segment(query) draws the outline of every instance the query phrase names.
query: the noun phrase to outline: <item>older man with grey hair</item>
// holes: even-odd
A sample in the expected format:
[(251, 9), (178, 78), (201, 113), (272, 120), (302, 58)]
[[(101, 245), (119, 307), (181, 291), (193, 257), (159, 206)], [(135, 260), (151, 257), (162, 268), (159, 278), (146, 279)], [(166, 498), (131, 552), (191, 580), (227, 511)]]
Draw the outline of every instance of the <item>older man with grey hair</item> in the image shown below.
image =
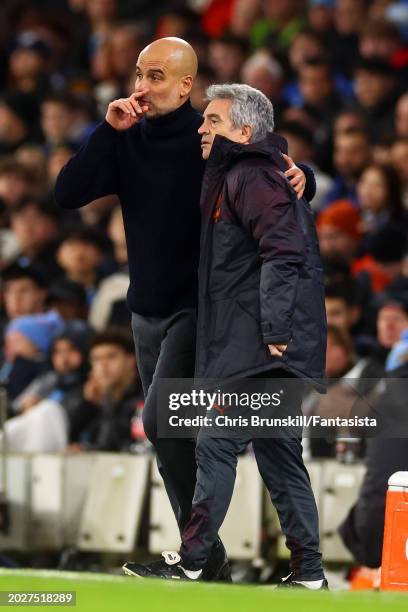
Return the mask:
[[(305, 198), (298, 201), (284, 173), (286, 141), (273, 133), (274, 123), (272, 104), (263, 93), (248, 85), (213, 85), (207, 91), (208, 103), (200, 129), (202, 154), (207, 163), (201, 196), (202, 225), (199, 276), (199, 303), (196, 376), (208, 385), (215, 379), (228, 391), (240, 389), (264, 390), (273, 379), (284, 399), (283, 416), (300, 417), (305, 378), (318, 389), (324, 388), (326, 324), (322, 270), (312, 212)], [(237, 458), (251, 441), (259, 470), (276, 508), (291, 556), (290, 565), (291, 573), (282, 585), (318, 590), (327, 587), (321, 563), (317, 510), (307, 471), (302, 460), (301, 427), (275, 431), (245, 428), (245, 422), (234, 419), (233, 429), (224, 428), (214, 409), (209, 412), (210, 423), (200, 430), (196, 446), (197, 478), (191, 518), (182, 532), (182, 545), (179, 552), (164, 553), (164, 561), (132, 570), (138, 575), (187, 580), (199, 580), (230, 504), (235, 481)], [(241, 415), (239, 404), (225, 405), (221, 403), (215, 409), (235, 417)], [(235, 421), (244, 426), (236, 430)]]

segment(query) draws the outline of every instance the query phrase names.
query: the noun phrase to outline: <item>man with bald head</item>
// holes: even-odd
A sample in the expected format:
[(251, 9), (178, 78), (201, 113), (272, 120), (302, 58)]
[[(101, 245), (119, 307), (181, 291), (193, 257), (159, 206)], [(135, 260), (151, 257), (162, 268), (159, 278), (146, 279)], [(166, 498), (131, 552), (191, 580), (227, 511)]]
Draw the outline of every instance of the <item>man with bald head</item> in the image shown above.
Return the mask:
[[(174, 38), (165, 38), (153, 42), (140, 53), (136, 69), (135, 91), (129, 98), (116, 100), (109, 105), (105, 119), (95, 130), (84, 145), (62, 170), (57, 180), (55, 192), (57, 203), (64, 208), (78, 208), (108, 194), (118, 194), (122, 205), (128, 252), (130, 283), (127, 300), (131, 313), (138, 366), (145, 394), (143, 421), (146, 434), (155, 447), (161, 472), (181, 530), (190, 518), (196, 478), (195, 445), (193, 440), (158, 438), (157, 433), (157, 383), (160, 378), (192, 378), (194, 374), (200, 221), (199, 200), (205, 162), (201, 157), (200, 137), (197, 131), (203, 118), (190, 104), (189, 97), (197, 68), (196, 54), (187, 42)], [(202, 576), (208, 580), (230, 580), (229, 566), (222, 543), (218, 539)], [(303, 191), (304, 177), (302, 172), (293, 167), (289, 172), (296, 189)]]

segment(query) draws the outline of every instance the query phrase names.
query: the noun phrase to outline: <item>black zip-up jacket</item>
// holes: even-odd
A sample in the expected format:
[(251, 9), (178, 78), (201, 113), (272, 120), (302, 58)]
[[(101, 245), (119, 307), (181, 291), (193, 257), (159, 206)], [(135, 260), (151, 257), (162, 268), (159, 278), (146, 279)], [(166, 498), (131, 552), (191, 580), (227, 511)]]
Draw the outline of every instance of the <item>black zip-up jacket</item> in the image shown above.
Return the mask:
[[(299, 201), (284, 174), (286, 165), (280, 151), (287, 152), (287, 141), (271, 133), (264, 141), (248, 145), (239, 145), (219, 136), (215, 139), (204, 177), (201, 198), (202, 221), (199, 275), (199, 308), (196, 377), (217, 379), (248, 376), (279, 367), (301, 377), (312, 379), (317, 388), (324, 389), (326, 333), (323, 274), (313, 216), (310, 206), (304, 198)], [(271, 357), (268, 344), (289, 344), (282, 358)]]
[[(179, 108), (163, 116), (152, 119), (145, 118), (128, 130), (119, 133), (105, 121), (98, 126), (87, 141), (62, 170), (56, 182), (55, 196), (58, 206), (73, 210), (109, 194), (118, 194), (122, 206), (127, 243), (130, 281), (127, 301), (130, 310), (143, 316), (165, 317), (185, 308), (197, 307), (197, 275), (199, 256), (200, 214), (199, 206), (201, 185), (205, 167), (200, 148), (201, 138), (197, 132), (203, 117), (187, 102)], [(307, 178), (305, 196), (310, 201), (314, 196), (316, 188), (313, 170), (302, 165)]]

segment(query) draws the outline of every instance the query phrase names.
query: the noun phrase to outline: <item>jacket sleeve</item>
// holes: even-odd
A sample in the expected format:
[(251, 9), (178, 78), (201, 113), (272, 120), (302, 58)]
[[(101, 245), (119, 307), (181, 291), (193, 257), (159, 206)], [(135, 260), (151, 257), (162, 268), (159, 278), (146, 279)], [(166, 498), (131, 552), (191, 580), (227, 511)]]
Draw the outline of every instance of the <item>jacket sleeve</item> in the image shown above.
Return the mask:
[(260, 281), (260, 294), (261, 328), (264, 344), (287, 344), (291, 338), (291, 325), (298, 283), (299, 269), (304, 260), (305, 250), (303, 235), (296, 218), (296, 209), (301, 203), (295, 203), (286, 179), (264, 167), (246, 168), (241, 185), (237, 190), (235, 210), (239, 220), (257, 242), (262, 263)]
[(315, 196), (317, 187), (316, 182), (315, 176), (312, 168), (305, 164), (299, 163), (296, 165), (304, 172), (306, 179), (306, 183), (304, 192), (303, 197), (309, 202), (311, 202)]
[(76, 209), (104, 196), (118, 193), (118, 163), (115, 148), (118, 133), (104, 120), (96, 128), (84, 144), (62, 169), (57, 179), (54, 192), (55, 200), (60, 207), (67, 209)]

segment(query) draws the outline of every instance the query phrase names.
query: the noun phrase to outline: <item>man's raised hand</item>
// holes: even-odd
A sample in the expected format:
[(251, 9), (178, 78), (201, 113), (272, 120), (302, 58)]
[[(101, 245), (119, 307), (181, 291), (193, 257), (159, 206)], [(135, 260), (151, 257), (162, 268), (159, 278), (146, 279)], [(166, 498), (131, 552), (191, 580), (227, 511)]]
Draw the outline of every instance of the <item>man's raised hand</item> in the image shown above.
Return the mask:
[(106, 114), (105, 119), (113, 128), (119, 131), (127, 130), (140, 121), (148, 109), (146, 104), (142, 105), (139, 101), (147, 92), (143, 90), (133, 94), (127, 98), (121, 98), (110, 103)]
[(298, 199), (300, 199), (303, 195), (306, 184), (306, 177), (303, 171), (296, 165), (291, 157), (287, 155), (282, 154), (289, 167), (285, 174), (289, 181), (292, 187), (295, 191)]

